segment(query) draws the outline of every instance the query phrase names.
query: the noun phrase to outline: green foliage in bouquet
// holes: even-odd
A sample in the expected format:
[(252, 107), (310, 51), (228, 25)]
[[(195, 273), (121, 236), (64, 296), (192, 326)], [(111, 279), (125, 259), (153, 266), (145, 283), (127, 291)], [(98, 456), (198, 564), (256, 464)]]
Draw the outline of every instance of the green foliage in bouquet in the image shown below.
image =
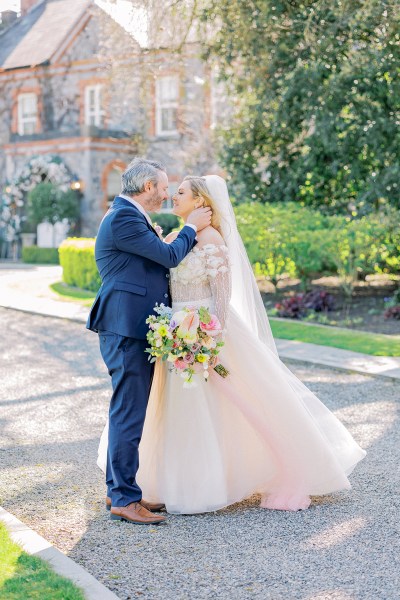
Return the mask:
[(96, 265), (94, 254), (95, 239), (89, 238), (69, 238), (64, 240), (59, 248), (60, 263), (63, 268), (63, 281), (69, 285), (97, 292), (101, 284), (101, 280)]

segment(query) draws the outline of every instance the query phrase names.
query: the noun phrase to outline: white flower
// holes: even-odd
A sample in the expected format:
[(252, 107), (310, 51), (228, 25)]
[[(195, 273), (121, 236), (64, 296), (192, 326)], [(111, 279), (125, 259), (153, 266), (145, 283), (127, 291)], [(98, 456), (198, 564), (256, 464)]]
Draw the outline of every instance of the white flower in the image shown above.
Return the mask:
[(207, 269), (207, 274), (212, 277), (216, 277), (217, 273), (218, 273), (217, 269)]

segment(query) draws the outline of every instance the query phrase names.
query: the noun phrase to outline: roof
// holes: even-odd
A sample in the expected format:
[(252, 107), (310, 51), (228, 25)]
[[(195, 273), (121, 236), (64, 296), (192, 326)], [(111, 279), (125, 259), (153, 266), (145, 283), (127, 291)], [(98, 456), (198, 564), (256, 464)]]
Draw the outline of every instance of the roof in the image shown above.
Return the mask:
[(34, 7), (23, 17), (14, 22), (11, 26), (0, 35), (0, 69), (13, 69), (38, 65), (48, 62), (70, 32), (84, 17), (87, 8), (92, 4), (92, 0), (44, 0)]

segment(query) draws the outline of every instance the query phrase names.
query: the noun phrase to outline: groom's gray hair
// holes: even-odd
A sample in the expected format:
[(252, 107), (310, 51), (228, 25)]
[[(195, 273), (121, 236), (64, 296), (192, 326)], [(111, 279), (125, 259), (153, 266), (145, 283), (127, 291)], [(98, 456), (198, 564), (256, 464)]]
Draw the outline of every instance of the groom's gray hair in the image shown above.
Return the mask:
[(159, 171), (166, 171), (165, 167), (160, 163), (156, 161), (150, 160), (141, 157), (137, 157), (131, 161), (131, 162), (123, 173), (122, 176), (122, 194), (134, 195), (142, 193), (146, 189), (144, 189), (146, 182), (151, 181), (155, 186), (158, 183)]

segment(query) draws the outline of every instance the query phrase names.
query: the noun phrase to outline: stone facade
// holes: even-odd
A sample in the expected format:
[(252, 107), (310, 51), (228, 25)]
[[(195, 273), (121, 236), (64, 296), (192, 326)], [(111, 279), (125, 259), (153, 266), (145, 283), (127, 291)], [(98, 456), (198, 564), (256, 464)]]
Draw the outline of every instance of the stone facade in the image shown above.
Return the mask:
[[(172, 192), (184, 174), (217, 171), (212, 150), (210, 127), (212, 116), (210, 70), (199, 57), (196, 43), (188, 44), (179, 55), (164, 49), (151, 50), (141, 48), (130, 35), (109, 16), (90, 1), (76, 0), (77, 18), (64, 33), (53, 40), (46, 37), (48, 58), (42, 52), (40, 64), (30, 65), (29, 33), (51, 36), (55, 20), (60, 23), (60, 10), (71, 11), (71, 0), (42, 0), (29, 8), (26, 13), (0, 35), (0, 177), (0, 187), (15, 178), (30, 158), (38, 154), (58, 155), (81, 184), (81, 235), (93, 236), (112, 196), (118, 193), (120, 173), (133, 157), (139, 154), (159, 160), (167, 166)], [(21, 131), (21, 95), (36, 98), (36, 119), (31, 132)], [(160, 79), (177, 87), (177, 94), (168, 105), (168, 88), (162, 101), (165, 105), (164, 113), (160, 113)], [(159, 131), (162, 117), (171, 131)]]

